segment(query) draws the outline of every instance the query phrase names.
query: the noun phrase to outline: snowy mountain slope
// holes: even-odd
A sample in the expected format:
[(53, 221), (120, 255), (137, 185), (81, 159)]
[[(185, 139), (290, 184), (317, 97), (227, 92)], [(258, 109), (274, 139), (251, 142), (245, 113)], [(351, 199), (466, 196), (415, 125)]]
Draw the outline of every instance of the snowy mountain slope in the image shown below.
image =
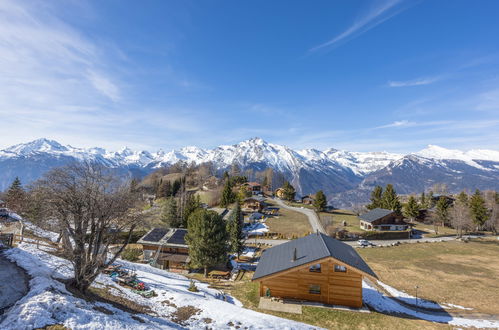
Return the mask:
[(251, 170), (258, 171), (271, 168), (279, 172), (296, 187), (298, 195), (313, 193), (321, 188), (328, 195), (336, 194), (334, 198), (336, 205), (346, 205), (354, 201), (366, 201), (366, 191), (372, 189), (372, 185), (394, 183), (401, 193), (420, 192), (435, 183), (447, 183), (451, 189), (498, 189), (499, 151), (478, 149), (467, 151), (452, 150), (432, 145), (418, 152), (406, 155), (383, 152), (356, 152), (344, 151), (331, 148), (324, 151), (314, 149), (294, 150), (285, 146), (269, 143), (259, 138), (253, 138), (234, 145), (225, 145), (210, 149), (203, 149), (193, 146), (167, 152), (160, 150), (156, 152), (136, 151), (126, 148), (113, 152), (100, 148), (79, 148), (62, 145), (53, 140), (41, 139), (0, 150), (0, 190), (4, 190), (17, 175), (25, 184), (35, 180), (49, 169), (76, 161), (93, 161), (113, 169), (121, 175), (141, 177), (158, 168), (176, 163), (180, 161), (198, 164), (211, 162), (219, 172), (226, 170), (235, 164), (253, 181)]

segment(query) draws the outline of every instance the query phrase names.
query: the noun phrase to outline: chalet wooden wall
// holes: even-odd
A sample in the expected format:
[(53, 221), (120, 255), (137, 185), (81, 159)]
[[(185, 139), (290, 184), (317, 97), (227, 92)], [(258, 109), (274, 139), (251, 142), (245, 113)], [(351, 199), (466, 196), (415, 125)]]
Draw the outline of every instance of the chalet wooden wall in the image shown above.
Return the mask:
[[(322, 302), (328, 304), (341, 305), (353, 307), (362, 307), (362, 275), (351, 267), (343, 263), (332, 258), (328, 258), (321, 261), (308, 264), (274, 275), (269, 276), (260, 280), (260, 296), (264, 296), (268, 287), (272, 296), (286, 298), (305, 300)], [(321, 263), (321, 273), (309, 272), (309, 267), (317, 263)], [(320, 285), (320, 294), (309, 293), (309, 285)], [(339, 265), (346, 266), (347, 272), (334, 272), (334, 264)]]
[[(184, 254), (188, 254), (188, 249), (186, 248), (176, 248), (166, 247), (162, 247), (161, 250), (162, 253), (173, 253)], [(153, 250), (155, 253), (158, 249), (158, 246), (152, 245), (141, 245), (143, 246), (143, 250)]]

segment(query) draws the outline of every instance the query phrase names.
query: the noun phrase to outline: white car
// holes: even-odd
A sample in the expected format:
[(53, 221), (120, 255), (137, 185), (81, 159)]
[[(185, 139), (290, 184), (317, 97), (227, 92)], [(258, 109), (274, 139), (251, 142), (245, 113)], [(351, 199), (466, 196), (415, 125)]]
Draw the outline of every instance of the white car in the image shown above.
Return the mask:
[(358, 240), (358, 244), (363, 247), (372, 246), (374, 246), (374, 244), (366, 240), (362, 239), (360, 240)]

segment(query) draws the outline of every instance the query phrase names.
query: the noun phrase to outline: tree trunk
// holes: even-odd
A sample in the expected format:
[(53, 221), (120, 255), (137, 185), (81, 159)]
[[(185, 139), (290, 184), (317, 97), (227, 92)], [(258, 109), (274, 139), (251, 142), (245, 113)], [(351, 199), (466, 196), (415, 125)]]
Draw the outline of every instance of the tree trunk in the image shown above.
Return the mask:
[(204, 277), (206, 278), (208, 274), (206, 265), (204, 268)]

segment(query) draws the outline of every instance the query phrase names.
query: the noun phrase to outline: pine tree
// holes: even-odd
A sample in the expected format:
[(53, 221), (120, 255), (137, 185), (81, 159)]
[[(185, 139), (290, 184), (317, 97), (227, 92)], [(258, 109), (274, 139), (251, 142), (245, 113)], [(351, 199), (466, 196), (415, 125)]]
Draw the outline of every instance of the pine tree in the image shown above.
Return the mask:
[(462, 204), (467, 206), (469, 201), (468, 196), (464, 190), (457, 196), (457, 200), (462, 203)]
[(198, 209), (201, 208), (201, 204), (199, 195), (189, 194), (187, 197), (184, 210), (183, 219), (183, 223), (182, 223), (184, 227), (187, 227), (187, 222), (190, 215)]
[(156, 198), (163, 198), (168, 197), (172, 195), (172, 188), (171, 184), (169, 180), (164, 180), (166, 181), (161, 181), (158, 187), (156, 194)]
[(176, 196), (181, 187), (181, 180), (179, 179), (177, 179), (173, 182), (171, 195), (174, 196)]
[(434, 207), (435, 206), (435, 202), (433, 196), (434, 195), (433, 191), (430, 190), (428, 194), (427, 200), (427, 204), (426, 205), (428, 209), (430, 209)]
[(366, 207), (370, 210), (377, 208), (381, 208), (382, 206), (382, 202), (383, 188), (380, 186), (376, 186), (371, 193), (371, 198), (370, 196), (371, 203), (366, 206)]
[(295, 195), (296, 193), (295, 188), (288, 182), (290, 181), (285, 181), (282, 188), (283, 188), (283, 198), (288, 201), (292, 201), (295, 199)]
[(233, 203), (235, 198), (234, 194), (232, 190), (232, 186), (230, 182), (230, 180), (226, 180), (224, 188), (223, 187), (220, 205), (222, 207), (226, 207), (232, 203)]
[(237, 254), (238, 258), (243, 249), (242, 219), (241, 207), (238, 202), (236, 205), (232, 211), (227, 223), (227, 230), (229, 238), (229, 252)]
[(177, 204), (175, 198), (171, 196), (172, 197), (168, 197), (162, 209), (161, 216), (161, 221), (162, 221), (169, 227), (175, 228), (179, 227), (182, 223), (178, 215)]
[(472, 196), (469, 201), (469, 205), (473, 222), (477, 225), (478, 228), (481, 228), (488, 219), (489, 217), (488, 210), (484, 199), (480, 191), (477, 188), (475, 192)]
[(406, 205), (405, 203), (404, 210), (404, 216), (405, 216), (411, 220), (412, 223), (419, 214), (419, 206), (414, 196), (410, 196), (408, 201)]
[(395, 213), (400, 215), (401, 213), (401, 205), (398, 197), (394, 188), (392, 184), (388, 184), (386, 187), (384, 192), (382, 196), (381, 207), (387, 209), (394, 211)]
[(421, 194), (420, 201), (420, 205), (421, 209), (426, 209), (427, 207), (427, 200), (424, 190)]
[(26, 197), (26, 193), (22, 186), (20, 179), (17, 176), (7, 191), (5, 195), (5, 201), (8, 207), (15, 212), (22, 213), (25, 202)]
[(315, 198), (315, 199), (313, 203), (314, 208), (318, 211), (322, 211), (326, 208), (327, 204), (327, 199), (325, 195), (322, 190), (320, 190), (316, 193)]
[(228, 237), (226, 227), (223, 219), (216, 212), (203, 209), (199, 209), (190, 215), (188, 222), (188, 232), (186, 236), (186, 240), (189, 246), (189, 256), (191, 260), (191, 265), (195, 268), (204, 268), (204, 275), (206, 278), (208, 267), (215, 266), (226, 261), (227, 255), (227, 241)]
[(446, 198), (442, 197), (441, 197), (436, 204), (436, 208), (435, 213), (437, 219), (441, 224), (443, 226), (448, 223), (449, 219), (449, 205), (447, 202)]

